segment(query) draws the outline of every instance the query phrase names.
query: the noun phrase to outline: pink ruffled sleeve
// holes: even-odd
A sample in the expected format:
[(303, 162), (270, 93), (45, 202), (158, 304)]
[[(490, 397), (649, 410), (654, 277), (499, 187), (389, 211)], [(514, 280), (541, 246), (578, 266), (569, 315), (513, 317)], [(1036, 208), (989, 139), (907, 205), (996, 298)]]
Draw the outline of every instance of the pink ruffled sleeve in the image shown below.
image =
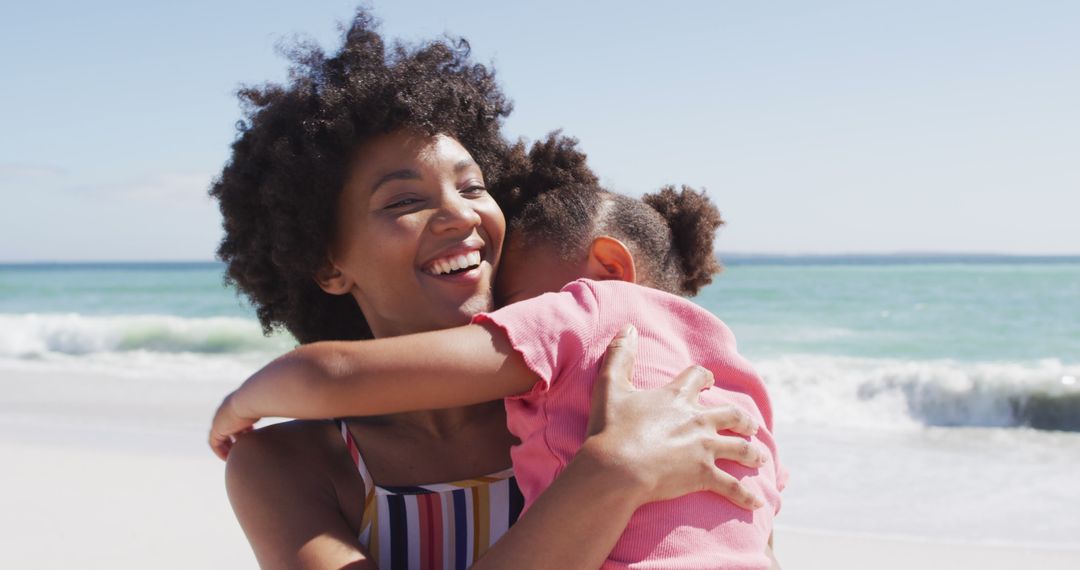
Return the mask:
[(574, 281), (557, 293), (549, 293), (510, 305), (490, 313), (481, 313), (472, 318), (473, 323), (494, 325), (506, 335), (512, 347), (523, 356), (526, 364), (541, 380), (528, 392), (515, 396), (520, 397), (536, 395), (547, 391), (562, 371), (576, 362), (581, 361), (596, 334), (598, 309), (596, 297), (588, 285), (581, 281)]

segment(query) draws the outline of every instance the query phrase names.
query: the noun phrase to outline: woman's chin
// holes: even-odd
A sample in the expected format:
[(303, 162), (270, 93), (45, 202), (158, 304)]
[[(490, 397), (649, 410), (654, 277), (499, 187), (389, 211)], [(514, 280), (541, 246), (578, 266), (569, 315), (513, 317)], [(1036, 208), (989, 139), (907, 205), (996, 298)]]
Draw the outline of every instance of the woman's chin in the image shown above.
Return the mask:
[(459, 274), (439, 276), (426, 275), (428, 284), (428, 298), (443, 309), (436, 312), (445, 314), (444, 310), (455, 315), (455, 320), (460, 320), (464, 323), (456, 323), (448, 326), (458, 326), (469, 321), (476, 314), (493, 310), (494, 304), (492, 271), (490, 265), (484, 263), (479, 267)]
[(470, 320), (474, 316), (479, 313), (492, 311), (494, 308), (494, 300), (490, 287), (485, 292), (477, 294), (471, 297), (459, 307), (460, 312)]
[(494, 302), (491, 289), (472, 292), (468, 295), (460, 295), (455, 298), (444, 296), (435, 297), (429, 293), (424, 302), (418, 302), (409, 310), (409, 318), (400, 318), (398, 322), (408, 321), (412, 323), (408, 328), (411, 332), (438, 330), (460, 326), (468, 324), (475, 315), (484, 312), (488, 312), (494, 309)]

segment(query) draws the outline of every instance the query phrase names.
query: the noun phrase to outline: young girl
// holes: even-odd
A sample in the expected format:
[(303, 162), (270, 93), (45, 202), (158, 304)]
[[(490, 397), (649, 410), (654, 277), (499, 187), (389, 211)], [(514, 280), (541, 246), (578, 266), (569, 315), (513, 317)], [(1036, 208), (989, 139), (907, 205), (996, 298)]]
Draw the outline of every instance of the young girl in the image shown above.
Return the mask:
[[(711, 244), (721, 216), (704, 195), (684, 187), (680, 193), (669, 187), (640, 201), (605, 191), (592, 183), (570, 183), (524, 198), (525, 206), (513, 214), (506, 257), (497, 289), (505, 308), (476, 316), (470, 326), (368, 341), (313, 343), (287, 354), (254, 375), (224, 401), (214, 420), (210, 444), (221, 457), (227, 455), (233, 438), (264, 416), (315, 418), (369, 415), (442, 408), (506, 398), (508, 427), (522, 442), (512, 450), (513, 464), (527, 506), (554, 480), (586, 438), (592, 386), (609, 339), (621, 331), (625, 342), (638, 345), (634, 384), (642, 389), (658, 388), (689, 365), (698, 364), (712, 372), (714, 384), (703, 388), (699, 402), (727, 416), (727, 430), (747, 436), (741, 461), (718, 461), (715, 476), (753, 491), (737, 506), (708, 491), (648, 504), (637, 510), (603, 568), (770, 568), (768, 543), (785, 475), (776, 458), (770, 403), (761, 381), (738, 353), (731, 332), (717, 317), (672, 293), (694, 295), (719, 270)], [(473, 272), (475, 251), (450, 251), (424, 264), (421, 270), (437, 275)]]

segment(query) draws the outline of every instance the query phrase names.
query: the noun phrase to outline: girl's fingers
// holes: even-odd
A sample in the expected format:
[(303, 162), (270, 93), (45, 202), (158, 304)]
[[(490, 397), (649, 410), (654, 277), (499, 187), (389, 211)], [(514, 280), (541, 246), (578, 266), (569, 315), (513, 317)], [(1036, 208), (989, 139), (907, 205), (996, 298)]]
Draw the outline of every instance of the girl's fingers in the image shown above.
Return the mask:
[(232, 445), (232, 441), (227, 437), (222, 438), (216, 434), (211, 434), (210, 441), (209, 443), (212, 450), (217, 457), (222, 460), (226, 459)]
[(222, 460), (226, 460), (228, 455), (238, 438), (255, 430), (253, 425), (244, 428), (231, 435), (212, 432), (209, 438), (209, 444), (216, 456)]
[(742, 485), (739, 481), (729, 474), (717, 468), (713, 470), (713, 480), (710, 490), (726, 498), (738, 507), (751, 511), (761, 507), (764, 503), (761, 499), (757, 497)]
[(759, 468), (767, 462), (767, 455), (756, 446), (748, 440), (737, 437), (720, 436), (709, 441), (709, 447), (716, 459), (723, 459), (733, 461), (749, 468)]
[(747, 436), (751, 436), (757, 433), (759, 426), (752, 416), (741, 409), (734, 406), (727, 405), (711, 408), (707, 408), (703, 413), (715, 427), (717, 431), (722, 431), (726, 430)]

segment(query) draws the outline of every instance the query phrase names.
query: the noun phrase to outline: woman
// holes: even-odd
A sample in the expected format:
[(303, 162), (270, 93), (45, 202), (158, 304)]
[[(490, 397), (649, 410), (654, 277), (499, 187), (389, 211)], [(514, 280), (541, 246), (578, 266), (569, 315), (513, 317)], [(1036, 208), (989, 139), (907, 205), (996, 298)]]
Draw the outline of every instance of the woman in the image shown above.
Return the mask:
[[(242, 91), (249, 108), (231, 159), (210, 193), (220, 200), (226, 234), (218, 253), (228, 265), (228, 277), (253, 301), (265, 330), (284, 325), (302, 344), (319, 340), (370, 338), (463, 325), (474, 313), (492, 308), (491, 285), (501, 252), (505, 220), (486, 187), (499, 185), (513, 155), (499, 134), (500, 120), (511, 110), (488, 70), (467, 60), (467, 45), (432, 42), (411, 50), (394, 46), (388, 56), (369, 16), (361, 11), (346, 33), (344, 47), (331, 58), (312, 48), (296, 52), (290, 84)], [(262, 566), (293, 568), (457, 567), (496, 568), (596, 567), (602, 562), (637, 505), (710, 488), (737, 499), (746, 491), (717, 484), (714, 460), (739, 453), (741, 439), (724, 440), (696, 403), (697, 388), (709, 380), (691, 369), (665, 390), (635, 393), (626, 386), (631, 355), (612, 353), (595, 402), (590, 439), (556, 482), (515, 526), (513, 482), (508, 477), (510, 438), (501, 403), (342, 422), (288, 422), (240, 438), (227, 463), (227, 485), (233, 506)], [(447, 274), (432, 271), (434, 262), (467, 253), (480, 261)], [(468, 487), (472, 504), (458, 506), (453, 500)], [(449, 524), (466, 516), (474, 524)]]

